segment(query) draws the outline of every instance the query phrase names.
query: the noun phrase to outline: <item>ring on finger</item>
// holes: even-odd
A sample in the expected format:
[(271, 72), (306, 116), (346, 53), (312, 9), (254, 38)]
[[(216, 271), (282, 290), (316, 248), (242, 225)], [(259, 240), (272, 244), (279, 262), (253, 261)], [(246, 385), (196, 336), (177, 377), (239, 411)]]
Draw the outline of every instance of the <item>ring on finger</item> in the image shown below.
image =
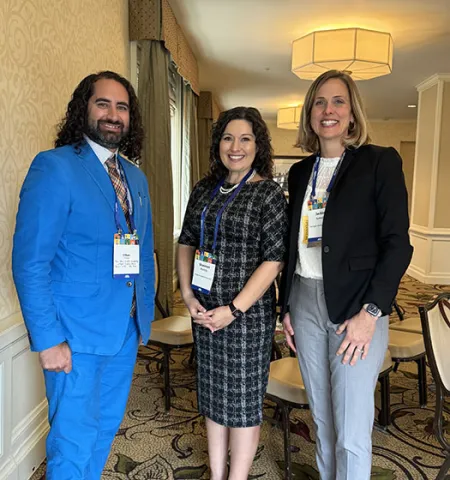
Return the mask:
[(365, 352), (364, 351), (364, 350), (365, 349), (356, 347), (355, 350), (361, 353)]

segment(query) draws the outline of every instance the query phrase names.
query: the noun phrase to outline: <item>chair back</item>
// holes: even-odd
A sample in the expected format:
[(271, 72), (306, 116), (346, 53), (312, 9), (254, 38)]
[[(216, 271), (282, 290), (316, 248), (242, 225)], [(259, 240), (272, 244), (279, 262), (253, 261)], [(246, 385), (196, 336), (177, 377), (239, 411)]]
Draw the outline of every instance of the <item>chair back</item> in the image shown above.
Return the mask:
[(154, 259), (155, 280), (154, 286), (155, 290), (155, 294), (156, 296), (158, 295), (159, 283), (159, 263), (157, 253), (155, 250), (153, 255)]
[(168, 313), (159, 300), (158, 296), (159, 292), (159, 260), (158, 255), (156, 249), (153, 256), (154, 258), (155, 280), (155, 304), (158, 311), (159, 311), (163, 318), (167, 318), (169, 316)]
[(450, 341), (450, 292), (441, 294), (429, 304), (419, 307), (420, 314), (426, 351), (432, 374), (436, 383), (440, 384), (446, 394), (450, 394), (450, 356), (448, 352)]

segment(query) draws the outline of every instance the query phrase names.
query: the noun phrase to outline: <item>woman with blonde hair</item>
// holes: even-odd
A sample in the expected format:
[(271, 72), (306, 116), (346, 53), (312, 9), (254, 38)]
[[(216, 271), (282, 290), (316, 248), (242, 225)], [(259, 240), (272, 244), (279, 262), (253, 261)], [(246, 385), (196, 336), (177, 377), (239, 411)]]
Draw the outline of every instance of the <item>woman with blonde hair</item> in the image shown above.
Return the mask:
[(298, 353), (299, 363), (309, 400), (317, 435), (317, 465), (322, 480), (369, 479), (371, 470), (372, 433), (374, 417), (374, 390), (388, 344), (388, 316), (401, 279), (411, 259), (412, 251), (408, 234), (409, 221), (407, 195), (400, 156), (393, 147), (382, 147), (371, 144), (361, 98), (355, 83), (347, 73), (334, 70), (324, 73), (315, 80), (307, 93), (301, 116), (297, 146), (313, 154), (290, 169), (288, 181), (290, 204), (289, 213), (290, 227), (289, 252), (282, 279), (281, 292), (283, 325), (288, 345)]

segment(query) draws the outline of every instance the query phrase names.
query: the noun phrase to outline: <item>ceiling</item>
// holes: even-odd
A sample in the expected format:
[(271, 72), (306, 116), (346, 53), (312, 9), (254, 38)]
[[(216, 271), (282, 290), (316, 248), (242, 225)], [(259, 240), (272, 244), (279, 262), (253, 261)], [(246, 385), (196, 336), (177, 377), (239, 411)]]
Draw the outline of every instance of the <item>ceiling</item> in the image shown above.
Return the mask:
[(227, 109), (239, 105), (253, 106), (259, 109), (267, 120), (274, 119), (278, 108), (296, 105), (302, 101), (311, 81), (301, 80), (290, 71), (292, 41), (315, 30), (349, 27), (359, 27), (392, 33), (394, 45), (393, 74), (358, 82), (370, 119), (416, 119), (417, 110), (407, 105), (417, 103), (416, 85), (435, 73), (450, 73), (450, 0), (169, 0), (175, 15), (199, 63), (201, 89), (212, 91), (223, 108)]

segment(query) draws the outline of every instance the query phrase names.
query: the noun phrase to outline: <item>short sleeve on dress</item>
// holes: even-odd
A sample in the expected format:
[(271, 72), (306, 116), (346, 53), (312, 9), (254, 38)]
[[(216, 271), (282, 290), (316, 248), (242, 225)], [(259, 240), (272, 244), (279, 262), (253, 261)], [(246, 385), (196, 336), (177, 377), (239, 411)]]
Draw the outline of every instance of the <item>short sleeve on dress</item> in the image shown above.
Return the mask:
[(272, 187), (268, 192), (262, 207), (261, 255), (263, 261), (284, 261), (287, 252), (288, 232), (287, 201), (281, 187), (273, 182)]

